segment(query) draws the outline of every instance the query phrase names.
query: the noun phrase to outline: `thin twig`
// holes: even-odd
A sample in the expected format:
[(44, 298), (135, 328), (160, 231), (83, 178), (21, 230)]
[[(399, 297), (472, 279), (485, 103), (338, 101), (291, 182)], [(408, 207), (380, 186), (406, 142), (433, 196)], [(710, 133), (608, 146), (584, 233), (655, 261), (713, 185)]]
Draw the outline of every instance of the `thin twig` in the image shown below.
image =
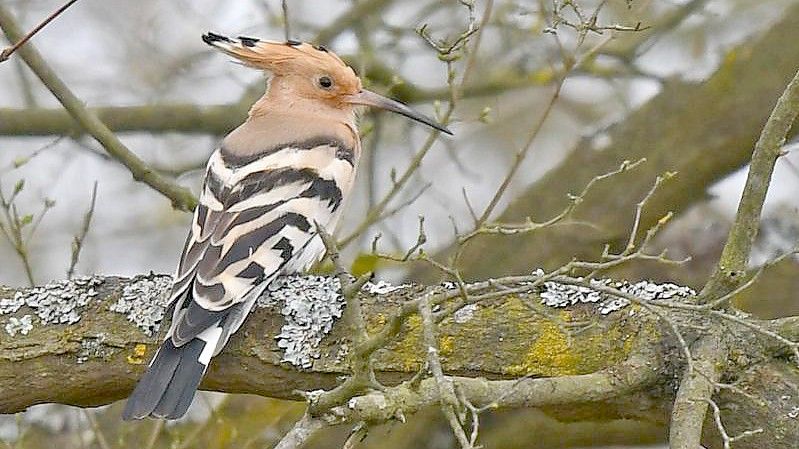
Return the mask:
[(444, 375), (440, 360), (434, 320), (430, 303), (429, 296), (423, 296), (419, 303), (419, 311), (422, 321), (422, 331), (427, 357), (427, 362), (434, 379), (438, 392), (440, 407), (446, 418), (462, 449), (472, 449), (472, 439), (467, 437), (457, 413), (459, 403), (452, 382)]
[(71, 6), (79, 0), (69, 0), (69, 1), (56, 10), (41, 22), (28, 33), (17, 41), (13, 46), (5, 48), (0, 54), (0, 63), (8, 60), (13, 53), (53, 20)]
[(359, 422), (353, 429), (344, 444), (342, 449), (353, 449), (361, 442), (366, 438), (368, 431), (368, 425), (364, 422)]
[[(391, 189), (377, 204), (368, 211), (366, 216), (351, 233), (338, 240), (339, 248), (344, 248), (355, 240), (371, 226), (384, 217), (384, 211), (391, 202), (417, 171), (441, 132), (434, 130), (429, 134), (427, 139), (416, 153), (398, 179), (395, 180)], [(467, 58), (466, 66), (459, 82), (455, 81), (455, 73), (452, 67), (452, 60), (447, 61), (450, 99), (446, 110), (439, 118), (440, 123), (444, 125), (448, 124), (459, 100), (466, 82), (476, 66), (475, 60), (481, 42), (479, 38), (484, 28), (474, 25), (474, 18), (470, 15), (470, 21), (466, 30), (462, 35), (474, 36), (475, 42)], [(491, 15), (493, 2), (489, 2), (486, 8), (481, 23), (487, 23)], [(456, 51), (456, 48), (452, 47), (448, 51)], [(461, 45), (467, 45), (463, 39)]]
[(78, 234), (73, 237), (72, 248), (70, 263), (67, 272), (67, 278), (70, 279), (73, 277), (76, 266), (77, 265), (84, 241), (88, 233), (94, 213), (96, 201), (98, 183), (95, 181), (93, 188), (89, 207), (83, 218), (82, 226)]
[(306, 413), (300, 420), (296, 422), (293, 428), (285, 435), (281, 439), (273, 449), (300, 449), (306, 445), (311, 437), (327, 426), (321, 419), (313, 417)]

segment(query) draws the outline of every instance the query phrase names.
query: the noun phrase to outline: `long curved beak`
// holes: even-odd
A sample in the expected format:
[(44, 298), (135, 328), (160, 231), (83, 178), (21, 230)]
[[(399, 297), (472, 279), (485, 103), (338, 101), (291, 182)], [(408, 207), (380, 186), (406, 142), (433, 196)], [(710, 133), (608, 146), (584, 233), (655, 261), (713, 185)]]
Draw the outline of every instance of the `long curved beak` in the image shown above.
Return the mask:
[(394, 112), (424, 124), (452, 136), (452, 132), (432, 119), (414, 110), (408, 106), (402, 103), (367, 90), (362, 90), (358, 93), (347, 97), (347, 101), (352, 104), (370, 106), (375, 107)]

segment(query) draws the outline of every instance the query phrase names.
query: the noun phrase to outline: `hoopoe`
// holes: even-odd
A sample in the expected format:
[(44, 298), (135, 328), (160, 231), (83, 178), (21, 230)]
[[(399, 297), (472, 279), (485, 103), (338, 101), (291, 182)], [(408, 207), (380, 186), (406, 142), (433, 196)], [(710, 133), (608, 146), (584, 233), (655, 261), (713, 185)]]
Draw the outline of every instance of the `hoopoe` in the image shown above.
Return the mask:
[(172, 310), (172, 323), (165, 339), (128, 400), (123, 413), (124, 420), (151, 417), (174, 419), (185, 415), (212, 357), (221, 351), (232, 334), (239, 329), (256, 300), (277, 276), (303, 271), (323, 256), (325, 249), (316, 228), (334, 229), (353, 184), (361, 150), (355, 111), (361, 106), (371, 106), (393, 111), (449, 134), (449, 130), (401, 103), (363, 89), (358, 75), (337, 56), (323, 47), (295, 41), (279, 42), (246, 37), (231, 38), (210, 32), (202, 36), (204, 42), (248, 66), (267, 73), (267, 92), (250, 108), (248, 120), (224, 138), (209, 160), (200, 199), (174, 280), (168, 310)]

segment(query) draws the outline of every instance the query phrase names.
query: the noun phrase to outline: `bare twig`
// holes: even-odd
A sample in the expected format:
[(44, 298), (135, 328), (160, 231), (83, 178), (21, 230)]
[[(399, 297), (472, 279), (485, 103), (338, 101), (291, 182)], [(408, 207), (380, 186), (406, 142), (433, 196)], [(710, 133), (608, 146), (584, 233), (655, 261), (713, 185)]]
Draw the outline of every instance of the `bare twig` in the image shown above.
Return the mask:
[[(454, 59), (443, 58), (447, 61), (448, 73), (448, 81), (450, 100), (445, 112), (438, 119), (444, 125), (448, 124), (459, 100), (461, 97), (464, 86), (475, 66), (474, 62), (481, 42), (480, 38), (483, 28), (476, 25), (473, 13), (473, 5), (466, 4), (470, 14), (466, 30), (456, 40), (457, 44), (440, 46), (435, 43), (431, 44), (439, 51), (439, 55), (450, 56), (467, 44), (469, 37), (474, 37), (474, 44), (469, 54), (464, 71), (459, 82), (456, 82), (453, 66)], [(392, 187), (386, 195), (368, 211), (366, 216), (356, 227), (352, 232), (339, 240), (338, 245), (343, 248), (350, 244), (371, 226), (383, 218), (385, 210), (391, 202), (399, 193), (420, 167), (422, 162), (432, 147), (440, 133), (436, 130), (431, 132), (426, 140), (399, 177), (394, 182)], [(489, 2), (482, 17), (481, 24), (488, 23), (492, 10), (493, 2)], [(426, 34), (420, 33), (424, 39)]]
[(82, 226), (78, 234), (73, 237), (72, 248), (70, 263), (67, 272), (67, 278), (72, 279), (83, 245), (84, 241), (88, 233), (94, 213), (96, 201), (98, 183), (95, 181), (93, 188), (89, 207), (83, 218)]
[(7, 61), (13, 53), (53, 20), (71, 6), (79, 0), (70, 0), (51, 14), (24, 36), (18, 40), (15, 44), (10, 47), (6, 48), (0, 52), (0, 63)]
[(745, 431), (736, 436), (730, 436), (722, 422), (720, 409), (717, 403), (711, 399), (706, 399), (707, 404), (710, 406), (713, 412), (714, 421), (719, 432), (722, 438), (724, 449), (731, 449), (731, 444), (743, 438), (763, 433), (763, 428), (759, 428)]
[(427, 362), (434, 379), (441, 409), (445, 416), (462, 449), (473, 449), (472, 439), (467, 437), (458, 414), (460, 405), (451, 380), (444, 375), (438, 351), (438, 344), (432, 310), (428, 296), (424, 296), (419, 303), (419, 311), (422, 321), (422, 331), (424, 343), (427, 354)]
[(12, 246), (23, 265), (26, 277), (30, 286), (35, 286), (33, 271), (29, 256), (29, 243), (47, 212), (56, 204), (48, 198), (44, 199), (41, 212), (37, 215), (31, 214), (20, 214), (15, 202), (18, 196), (23, 190), (25, 186), (25, 179), (20, 179), (15, 184), (9, 197), (7, 197), (0, 186), (0, 210), (3, 218), (0, 222), (0, 233)]

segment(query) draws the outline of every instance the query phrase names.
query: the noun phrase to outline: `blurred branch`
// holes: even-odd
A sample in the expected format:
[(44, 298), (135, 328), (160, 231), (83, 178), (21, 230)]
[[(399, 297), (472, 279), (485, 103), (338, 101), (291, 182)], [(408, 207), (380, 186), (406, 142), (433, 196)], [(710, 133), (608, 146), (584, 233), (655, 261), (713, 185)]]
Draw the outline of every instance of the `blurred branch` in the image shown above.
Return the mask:
[(5, 61), (19, 48), (23, 45), (48, 24), (72, 5), (79, 0), (70, 0), (55, 11), (41, 22), (29, 32), (18, 40), (15, 44), (10, 47), (6, 48), (0, 52), (0, 63)]
[(344, 14), (336, 19), (330, 24), (318, 32), (314, 39), (316, 44), (330, 44), (333, 39), (337, 37), (343, 32), (352, 28), (357, 21), (364, 17), (375, 14), (392, 2), (392, 0), (366, 0), (357, 3)]
[[(102, 145), (109, 154), (128, 168), (134, 179), (145, 183), (171, 200), (173, 206), (177, 209), (188, 211), (193, 210), (196, 204), (196, 199), (190, 191), (161, 176), (150, 168), (124, 145), (104, 123), (88, 110), (80, 99), (69, 89), (32, 45), (28, 45), (18, 50), (25, 62), (61, 103), (71, 116)], [(0, 5), (0, 27), (11, 41), (21, 38), (21, 32), (13, 17), (5, 6)]]
[[(230, 131), (240, 124), (246, 117), (248, 107), (236, 104), (213, 106), (203, 106), (188, 104), (154, 104), (140, 106), (98, 107), (88, 108), (89, 113), (95, 116), (115, 132), (149, 132), (153, 133), (166, 132), (200, 133), (221, 135)], [(34, 108), (30, 109), (0, 108), (0, 135), (80, 135), (86, 131), (63, 109), (54, 109)]]
[(284, 33), (284, 39), (287, 41), (291, 39), (292, 37), (290, 20), (288, 4), (287, 0), (282, 0), (281, 5), (283, 21)]
[[(249, 106), (260, 94), (252, 92), (239, 102), (222, 105), (168, 104), (154, 104), (138, 106), (109, 106), (88, 108), (89, 112), (95, 115), (115, 132), (171, 132), (213, 134), (227, 134), (246, 118)], [(31, 108), (27, 109), (11, 108), (0, 108), (0, 135), (36, 135), (79, 134), (84, 131), (67, 113), (60, 109)], [(478, 83), (473, 83), (462, 88), (462, 98), (468, 98), (495, 95), (518, 89), (542, 86), (549, 83), (551, 75), (548, 69), (540, 73), (523, 74), (509, 73), (499, 73)], [(392, 97), (409, 104), (429, 102), (435, 100), (447, 100), (450, 95), (448, 88), (425, 89), (408, 82), (394, 83), (394, 73), (387, 67), (377, 64), (370, 64), (365, 76), (378, 85), (391, 86), (389, 92)]]

